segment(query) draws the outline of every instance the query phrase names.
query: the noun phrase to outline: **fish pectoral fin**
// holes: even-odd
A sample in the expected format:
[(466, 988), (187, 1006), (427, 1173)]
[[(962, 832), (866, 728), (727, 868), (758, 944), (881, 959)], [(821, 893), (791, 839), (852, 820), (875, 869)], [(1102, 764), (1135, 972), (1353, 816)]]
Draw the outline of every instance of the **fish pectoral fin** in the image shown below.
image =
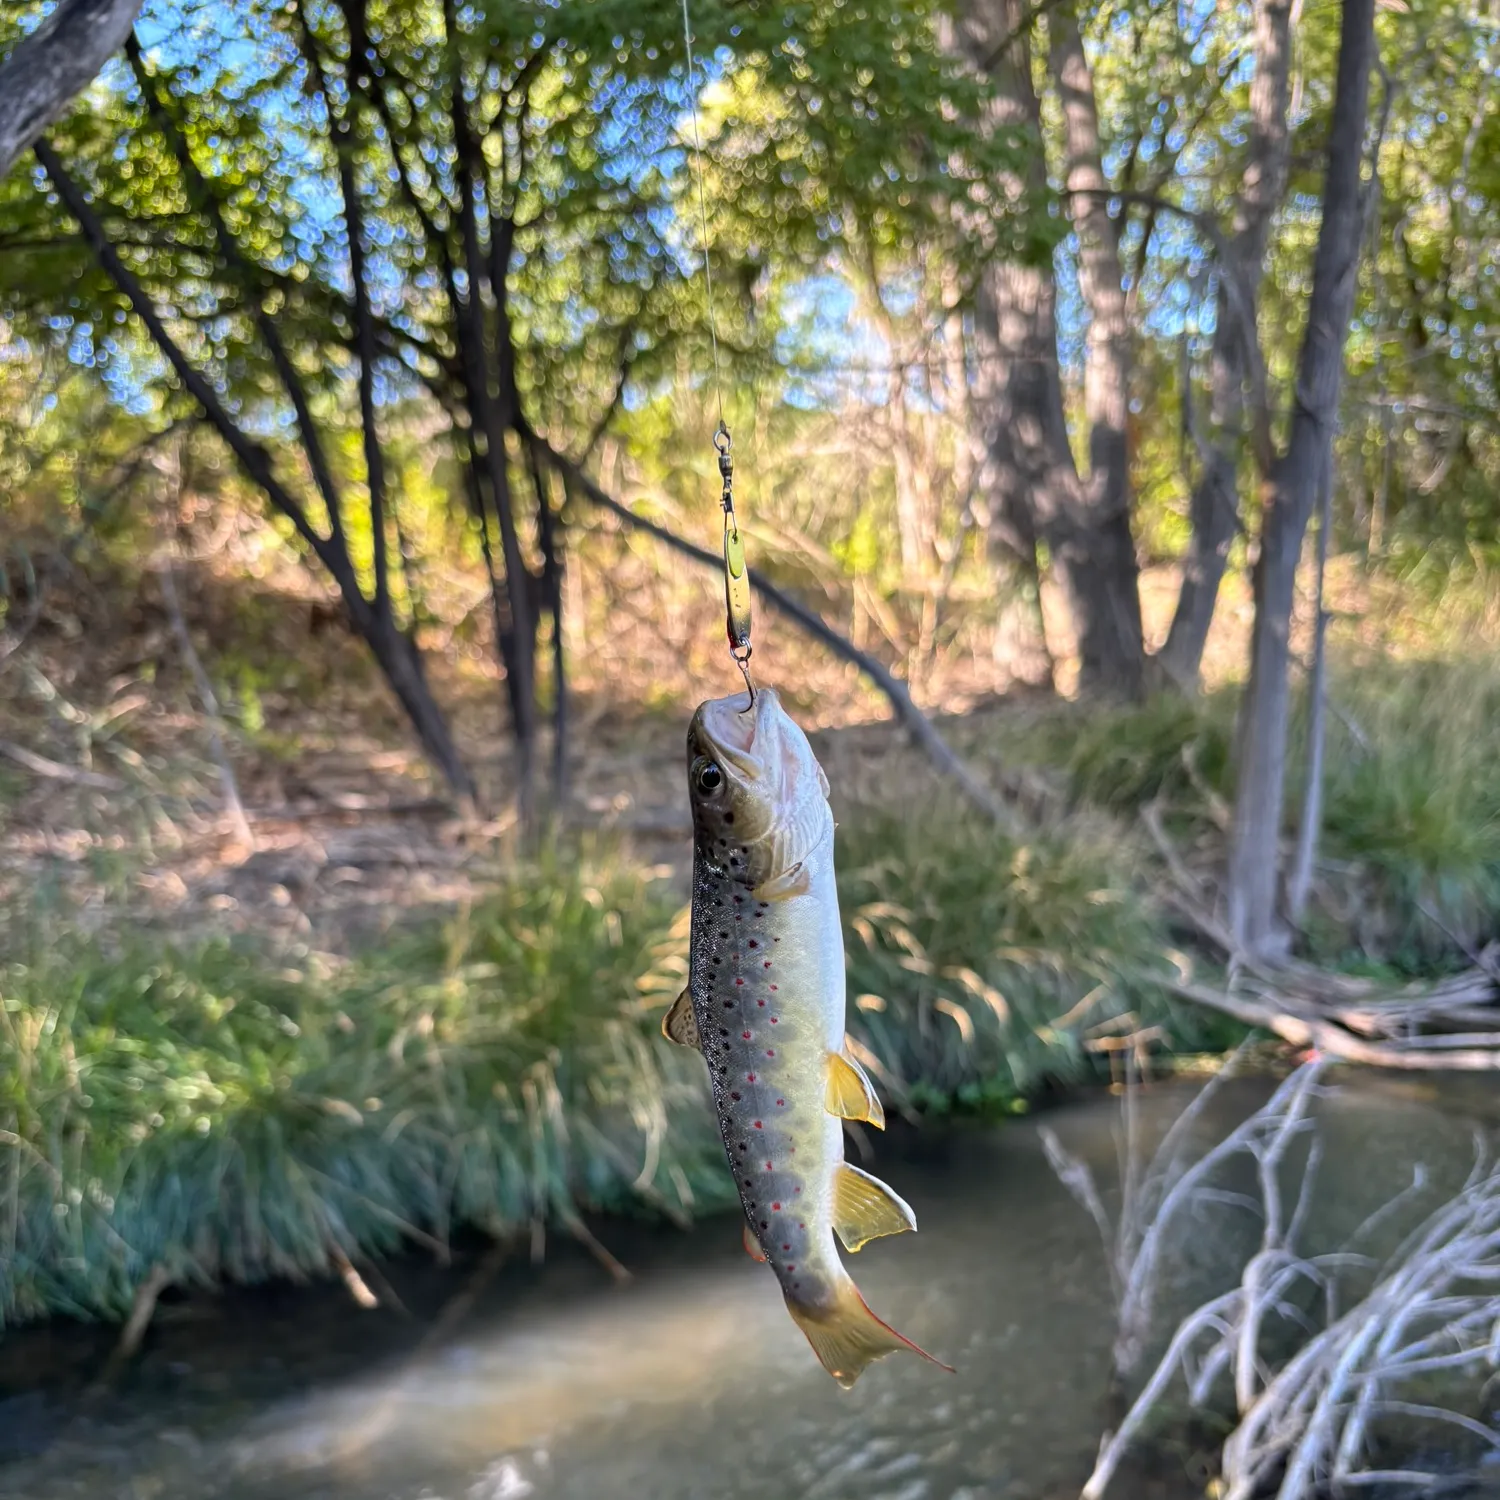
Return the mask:
[(664, 1036), (671, 1041), (682, 1046), (695, 1049), (700, 1049), (700, 1039), (696, 1017), (688, 987), (684, 988), (664, 1017), (661, 1030)]
[(885, 1183), (847, 1162), (841, 1162), (835, 1170), (833, 1200), (833, 1228), (849, 1252), (856, 1252), (871, 1239), (917, 1229), (915, 1218), (909, 1206)]
[(799, 862), (781, 874), (770, 878), (753, 889), (751, 895), (754, 900), (766, 902), (781, 902), (809, 892), (811, 888), (811, 874), (805, 862)]
[(743, 1227), (743, 1241), (744, 1249), (751, 1259), (758, 1263), (765, 1264), (768, 1258), (753, 1235), (747, 1222)]
[(828, 1053), (825, 1064), (825, 1111), (842, 1119), (866, 1123), (878, 1129), (884, 1129), (885, 1121), (883, 1109), (870, 1081), (858, 1064), (845, 1053)]

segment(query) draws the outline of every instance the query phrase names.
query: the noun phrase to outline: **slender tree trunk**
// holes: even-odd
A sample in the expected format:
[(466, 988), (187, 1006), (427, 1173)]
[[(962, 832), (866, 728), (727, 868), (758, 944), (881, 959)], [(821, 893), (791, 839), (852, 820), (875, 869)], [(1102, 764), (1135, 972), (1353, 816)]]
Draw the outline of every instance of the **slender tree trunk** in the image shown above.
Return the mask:
[(1254, 573), (1255, 615), (1250, 678), (1241, 710), (1240, 759), (1229, 873), (1230, 924), (1235, 941), (1247, 954), (1268, 951), (1279, 941), (1276, 906), (1289, 710), (1290, 629), (1296, 572), (1310, 515), (1330, 470), (1344, 364), (1344, 348), (1353, 307), (1363, 231), (1361, 175), (1374, 44), (1372, 0), (1343, 0), (1336, 92), (1328, 144), (1322, 218), (1315, 257), (1308, 322), (1299, 359), (1295, 404), (1287, 448), (1273, 467), (1265, 486), (1261, 546)]
[(1127, 435), (1132, 343), (1116, 227), (1108, 212), (1093, 81), (1073, 8), (1063, 3), (1049, 13), (1050, 65), (1061, 103), (1067, 151), (1066, 178), (1070, 209), (1078, 239), (1080, 288), (1089, 311), (1084, 377), (1084, 404), (1089, 427), (1089, 474), (1078, 480), (1074, 512), (1064, 538), (1064, 552), (1076, 548), (1081, 554), (1077, 567), (1088, 601), (1074, 616), (1080, 620), (1080, 683), (1135, 698), (1143, 690), (1144, 654), (1136, 556), (1130, 522), (1131, 496)]
[[(1218, 268), (1214, 332), (1210, 356), (1210, 412), (1213, 435), (1190, 500), (1191, 539), (1184, 560), (1178, 603), (1159, 661), (1166, 680), (1186, 690), (1195, 690), (1228, 556), (1239, 525), (1239, 476), (1245, 411), (1245, 394), (1253, 353), (1254, 317), (1273, 217), (1285, 194), (1290, 142), (1288, 115), (1291, 56), (1291, 0), (1258, 0), (1255, 12), (1255, 72), (1250, 91), (1250, 131), (1246, 162), (1225, 263)], [(1225, 278), (1236, 278), (1239, 306)]]

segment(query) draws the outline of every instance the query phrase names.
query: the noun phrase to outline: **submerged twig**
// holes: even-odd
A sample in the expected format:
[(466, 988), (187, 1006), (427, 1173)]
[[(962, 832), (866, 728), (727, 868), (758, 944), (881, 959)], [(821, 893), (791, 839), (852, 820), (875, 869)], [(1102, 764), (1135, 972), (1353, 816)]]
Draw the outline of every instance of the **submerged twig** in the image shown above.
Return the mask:
[[(1235, 1285), (1184, 1317), (1114, 1434), (1107, 1435), (1082, 1497), (1099, 1500), (1179, 1372), (1195, 1408), (1208, 1406), (1224, 1378), (1229, 1376), (1239, 1420), (1223, 1450), (1223, 1500), (1252, 1500), (1274, 1482), (1279, 1500), (1311, 1500), (1328, 1492), (1399, 1481), (1417, 1470), (1368, 1467), (1379, 1421), (1392, 1416), (1443, 1424), (1500, 1453), (1500, 1431), (1477, 1417), (1433, 1400), (1430, 1386), (1412, 1390), (1404, 1383), (1436, 1373), (1477, 1379), (1500, 1366), (1500, 1322), (1493, 1291), (1500, 1278), (1500, 1178), (1481, 1142), (1469, 1183), (1399, 1247), (1365, 1294), (1340, 1315), (1334, 1293), (1343, 1272), (1375, 1267), (1353, 1248), (1425, 1186), (1425, 1173), (1359, 1226), (1343, 1251), (1311, 1257), (1299, 1251), (1321, 1153), (1313, 1137), (1289, 1218), (1283, 1171), (1291, 1143), (1313, 1128), (1309, 1110), (1324, 1063), (1312, 1061), (1289, 1077), (1265, 1106), (1179, 1176), (1161, 1201), (1133, 1259), (1122, 1309), (1116, 1359), (1128, 1360), (1144, 1346), (1143, 1313), (1160, 1269), (1159, 1252), (1165, 1228), (1190, 1201), (1241, 1200), (1242, 1194), (1218, 1194), (1205, 1179), (1232, 1154), (1247, 1153), (1255, 1160), (1262, 1235)], [(1276, 1368), (1266, 1330), (1303, 1329), (1300, 1346)], [(1323, 1288), (1327, 1308), (1321, 1327), (1297, 1304), (1298, 1287)], [(1152, 1163), (1174, 1156), (1173, 1129)], [(1071, 1163), (1060, 1162), (1060, 1173), (1073, 1191)]]

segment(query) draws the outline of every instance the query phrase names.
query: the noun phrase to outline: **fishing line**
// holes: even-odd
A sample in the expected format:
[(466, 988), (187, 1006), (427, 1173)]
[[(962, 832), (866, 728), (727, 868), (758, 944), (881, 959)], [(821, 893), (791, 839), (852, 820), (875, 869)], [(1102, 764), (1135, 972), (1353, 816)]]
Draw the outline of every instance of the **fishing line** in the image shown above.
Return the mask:
[(695, 175), (699, 198), (706, 314), (711, 338), (715, 394), (719, 420), (712, 440), (722, 481), (721, 505), (724, 518), (724, 565), (726, 629), (731, 655), (744, 679), (748, 695), (747, 712), (755, 705), (755, 690), (749, 667), (751, 655), (751, 594), (744, 549), (734, 510), (732, 440), (724, 415), (721, 362), (717, 334), (709, 243), (708, 219), (688, 0), (682, 0), (682, 9), (688, 92), (692, 115)]

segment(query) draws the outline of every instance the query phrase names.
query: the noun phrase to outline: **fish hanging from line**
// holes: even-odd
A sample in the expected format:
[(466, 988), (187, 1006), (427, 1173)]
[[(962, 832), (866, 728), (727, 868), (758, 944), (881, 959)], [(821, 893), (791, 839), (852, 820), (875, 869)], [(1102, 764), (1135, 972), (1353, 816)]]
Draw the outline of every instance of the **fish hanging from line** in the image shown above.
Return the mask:
[(689, 984), (664, 1018), (663, 1031), (670, 1040), (700, 1050), (708, 1064), (721, 1134), (745, 1212), (745, 1249), (775, 1271), (789, 1311), (827, 1371), (847, 1390), (874, 1360), (903, 1349), (945, 1366), (871, 1313), (840, 1260), (834, 1235), (852, 1252), (879, 1236), (917, 1229), (911, 1209), (887, 1185), (843, 1160), (843, 1120), (862, 1121), (883, 1129), (883, 1111), (870, 1082), (845, 1048), (845, 962), (833, 863), (833, 824), (827, 780), (803, 731), (786, 715), (774, 690), (762, 688), (747, 710), (743, 696), (706, 701), (696, 712), (688, 733), (688, 769), (695, 838)]

